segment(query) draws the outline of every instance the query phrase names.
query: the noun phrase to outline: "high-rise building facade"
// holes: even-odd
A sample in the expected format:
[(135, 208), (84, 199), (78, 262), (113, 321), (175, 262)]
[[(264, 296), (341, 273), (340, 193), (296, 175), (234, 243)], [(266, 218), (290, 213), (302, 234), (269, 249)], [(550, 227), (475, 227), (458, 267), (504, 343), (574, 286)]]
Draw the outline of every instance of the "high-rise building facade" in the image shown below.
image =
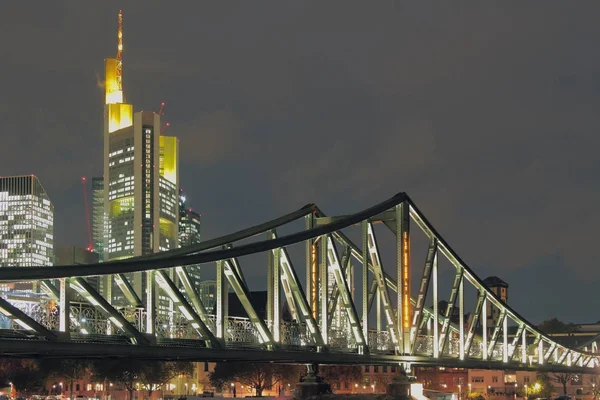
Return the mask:
[[(186, 207), (186, 197), (183, 191), (180, 188), (179, 201), (179, 246), (184, 248), (201, 242), (201, 218), (200, 214)], [(200, 265), (192, 265), (186, 267), (190, 278), (194, 287), (198, 288), (201, 281), (200, 270)]]
[(24, 176), (0, 177), (0, 267), (9, 266), (14, 267), (47, 266), (53, 265), (54, 255), (53, 219), (54, 215), (54, 208), (46, 192), (37, 177), (32, 175)]
[[(105, 59), (105, 99), (103, 203), (106, 222), (104, 226), (104, 261), (124, 259), (135, 256), (145, 255), (178, 247), (178, 203), (179, 181), (178, 172), (179, 148), (177, 138), (160, 135), (160, 115), (152, 112), (141, 112), (133, 113), (133, 105), (125, 103), (122, 85), (122, 54), (123, 50), (122, 13), (119, 11), (118, 49), (117, 57)], [(139, 298), (144, 299), (145, 283), (145, 274), (135, 273), (126, 275)]]
[(104, 258), (104, 227), (106, 220), (104, 210), (104, 179), (101, 177), (92, 177), (92, 197), (93, 201), (92, 214), (92, 225), (93, 247), (93, 251), (98, 254), (98, 261), (102, 262)]

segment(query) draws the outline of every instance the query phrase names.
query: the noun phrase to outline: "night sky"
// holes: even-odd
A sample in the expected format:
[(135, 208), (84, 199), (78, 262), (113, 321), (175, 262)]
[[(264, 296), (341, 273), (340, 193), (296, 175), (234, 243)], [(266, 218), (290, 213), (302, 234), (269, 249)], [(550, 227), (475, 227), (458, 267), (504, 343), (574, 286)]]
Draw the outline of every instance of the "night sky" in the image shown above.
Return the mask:
[(124, 13), (124, 89), (135, 110), (157, 110), (165, 100), (165, 118), (172, 126), (165, 132), (181, 139), (181, 186), (188, 194), (191, 206), (202, 214), (205, 240), (258, 223), (313, 202), (330, 214), (342, 214), (360, 210), (405, 190), (478, 276), (498, 275), (510, 284), (509, 304), (534, 323), (555, 316), (570, 322), (600, 321), (598, 287), (600, 280), (596, 251), (600, 221), (599, 155), (600, 133), (600, 2), (472, 2), (460, 7), (460, 2), (221, 2), (115, 1), (91, 2), (57, 1), (5, 2), (0, 13), (2, 61), (0, 65), (0, 175), (38, 174), (55, 206), (55, 235), (58, 244), (86, 244), (85, 216), (80, 178), (102, 175), (103, 89), (103, 59), (116, 54), (116, 16), (120, 7)]

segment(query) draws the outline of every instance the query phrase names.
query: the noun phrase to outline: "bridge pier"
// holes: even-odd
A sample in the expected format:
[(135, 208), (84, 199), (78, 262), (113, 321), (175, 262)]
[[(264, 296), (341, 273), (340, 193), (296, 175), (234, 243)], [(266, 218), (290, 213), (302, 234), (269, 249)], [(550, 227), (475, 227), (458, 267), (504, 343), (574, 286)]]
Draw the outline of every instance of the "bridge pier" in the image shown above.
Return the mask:
[(395, 377), (393, 381), (388, 383), (386, 390), (386, 394), (400, 400), (401, 399), (411, 399), (411, 385), (414, 380), (409, 377), (404, 367), (401, 367), (401, 374)]
[(307, 364), (307, 375), (300, 378), (300, 383), (297, 384), (295, 389), (294, 398), (300, 400), (306, 399), (312, 396), (316, 396), (331, 393), (331, 387), (329, 384), (325, 383), (322, 377), (318, 376), (318, 364), (314, 363), (312, 364)]

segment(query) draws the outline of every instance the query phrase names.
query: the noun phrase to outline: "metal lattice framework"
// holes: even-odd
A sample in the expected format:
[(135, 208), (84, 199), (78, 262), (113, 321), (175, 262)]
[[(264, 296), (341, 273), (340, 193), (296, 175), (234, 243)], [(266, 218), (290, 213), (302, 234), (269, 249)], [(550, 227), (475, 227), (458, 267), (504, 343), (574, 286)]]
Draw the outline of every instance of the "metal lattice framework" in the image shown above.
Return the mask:
[[(34, 281), (46, 295), (33, 298), (0, 297), (3, 328), (0, 332), (0, 352), (7, 355), (52, 356), (116, 356), (210, 360), (235, 359), (320, 363), (400, 363), (406, 365), (442, 365), (459, 367), (524, 369), (585, 372), (598, 366), (598, 337), (582, 348), (567, 348), (538, 330), (492, 292), (453, 250), (404, 192), (356, 214), (329, 217), (313, 204), (274, 220), (219, 238), (189, 247), (121, 261), (92, 265), (0, 269), (0, 282)], [(254, 254), (266, 254), (267, 306), (266, 315), (260, 315), (251, 302), (251, 292), (241, 268), (242, 257)], [(208, 311), (187, 273), (186, 265), (216, 264), (216, 306)], [(386, 273), (374, 224), (383, 224), (394, 236), (396, 261), (393, 275)], [(423, 232), (428, 242), (422, 266), (411, 260), (411, 229)], [(304, 243), (306, 279), (303, 286), (290, 255), (291, 246)], [(449, 297), (440, 296), (438, 267), (442, 261), (450, 264), (453, 274)], [(231, 290), (239, 299), (247, 318), (228, 316), (228, 295)], [(104, 276), (111, 283), (102, 295), (85, 280), (91, 276)], [(276, 230), (304, 218), (306, 226), (295, 233), (279, 236)], [(145, 289), (137, 294), (128, 278), (132, 273), (145, 274)], [(128, 304), (118, 307), (112, 304), (113, 290), (119, 290)], [(466, 308), (465, 293), (466, 289), (477, 292), (475, 306)], [(347, 232), (359, 229), (360, 244), (354, 243)], [(292, 320), (282, 318), (284, 302)], [(240, 244), (259, 235), (266, 239)], [(159, 307), (160, 299), (167, 299), (168, 308)], [(488, 309), (496, 310), (490, 325)], [(444, 310), (439, 309), (440, 300), (448, 302)], [(411, 290), (413, 280), (418, 290)]]

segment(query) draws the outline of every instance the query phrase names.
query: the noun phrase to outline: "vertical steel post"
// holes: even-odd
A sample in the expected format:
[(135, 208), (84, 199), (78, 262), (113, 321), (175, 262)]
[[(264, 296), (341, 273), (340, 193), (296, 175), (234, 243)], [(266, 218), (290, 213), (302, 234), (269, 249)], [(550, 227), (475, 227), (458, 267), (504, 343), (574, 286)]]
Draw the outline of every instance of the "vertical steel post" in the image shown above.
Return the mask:
[(69, 326), (70, 322), (70, 293), (69, 286), (68, 282), (66, 278), (61, 278), (60, 281), (59, 314), (59, 330), (65, 333), (67, 337), (70, 336), (70, 330)]
[(363, 249), (362, 282), (362, 323), (363, 335), (365, 339), (367, 347), (369, 345), (368, 330), (368, 270), (369, 256), (368, 233), (368, 221), (366, 220), (362, 222), (362, 241)]
[[(307, 295), (307, 301), (310, 307), (312, 305), (311, 291), (312, 289), (312, 261), (313, 243), (314, 243), (313, 239), (310, 239), (305, 242), (306, 258), (306, 280), (305, 291)], [(305, 215), (305, 225), (307, 231), (313, 228), (314, 220), (313, 214)]]
[(483, 360), (487, 360), (488, 347), (487, 338), (487, 309), (488, 301), (487, 296), (486, 294), (483, 300), (482, 311), (482, 333), (483, 351), (482, 349)]
[(438, 264), (437, 251), (434, 256), (432, 268), (433, 286), (433, 318), (434, 322), (433, 343), (433, 357), (437, 359), (440, 355), (439, 340), (439, 323), (438, 294)]
[(381, 298), (382, 294), (379, 288), (380, 287), (376, 287), (376, 302), (377, 322), (377, 329), (378, 335), (380, 331), (381, 332), (382, 328), (381, 309)]
[(410, 354), (410, 333), (411, 315), (410, 290), (411, 286), (410, 281), (410, 207), (409, 202), (405, 201), (396, 207), (396, 217), (398, 226), (398, 219), (400, 219), (400, 223), (397, 230), (397, 255), (399, 256), (397, 269), (398, 281), (398, 293), (400, 293), (398, 316), (398, 330), (400, 346), (404, 354)]
[(320, 267), (320, 306), (321, 332), (325, 345), (328, 345), (328, 295), (329, 286), (328, 281), (328, 262), (327, 257), (328, 245), (327, 247), (328, 240), (328, 236), (321, 236), (320, 241), (321, 258)]
[(146, 272), (146, 329), (146, 333), (151, 334), (155, 334), (155, 328), (156, 310), (157, 306), (156, 301), (156, 284), (155, 279), (154, 272), (155, 271), (151, 270)]
[(459, 349), (459, 356), (460, 360), (464, 360), (465, 356), (464, 325), (464, 275), (460, 276), (459, 291)]
[[(267, 305), (266, 314), (267, 324), (273, 324), (274, 320), (273, 313), (274, 315), (274, 284), (274, 270), (274, 256), (272, 251), (268, 251), (267, 254)], [(267, 231), (267, 239), (270, 240), (274, 238), (273, 231)]]
[(281, 278), (280, 267), (280, 249), (276, 249), (273, 255), (273, 321), (272, 329), (273, 339), (276, 343), (280, 341), (281, 318), (280, 295), (280, 282)]
[(503, 324), (503, 362), (508, 362), (508, 317), (505, 313)]
[(524, 365), (527, 361), (526, 348), (526, 333), (527, 329), (524, 329), (523, 328), (521, 342), (522, 340), (521, 349), (521, 361)]
[(215, 318), (216, 330), (216, 337), (219, 339), (224, 339), (225, 327), (226, 323), (224, 319), (224, 297), (228, 295), (225, 290), (226, 282), (226, 278), (224, 275), (224, 268), (223, 261), (216, 261), (216, 314)]
[[(113, 280), (113, 275), (107, 275), (105, 278), (106, 286), (104, 296), (105, 296), (105, 300), (110, 304), (112, 304), (112, 300), (113, 300), (112, 296)], [(109, 320), (107, 323), (107, 335), (111, 335), (112, 333), (112, 324)]]
[(538, 345), (538, 362), (540, 365), (544, 364), (543, 344), (543, 339), (540, 337)]

